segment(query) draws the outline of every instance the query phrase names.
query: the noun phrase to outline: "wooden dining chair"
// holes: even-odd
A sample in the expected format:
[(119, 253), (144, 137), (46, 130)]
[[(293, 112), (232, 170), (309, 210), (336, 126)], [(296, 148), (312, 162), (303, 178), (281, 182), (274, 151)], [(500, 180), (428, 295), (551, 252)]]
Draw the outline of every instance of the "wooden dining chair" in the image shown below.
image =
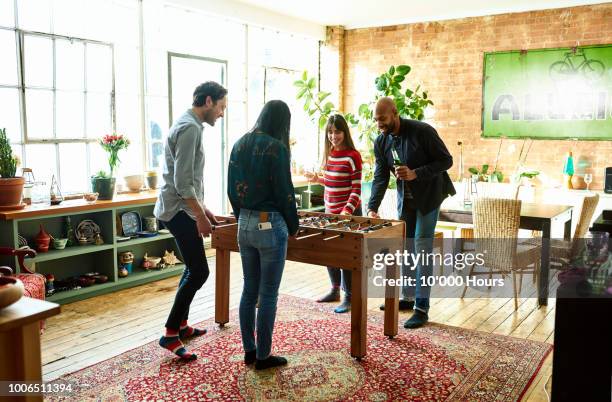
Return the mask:
[[(471, 265), (468, 276), (487, 275), (491, 278), (495, 275), (506, 277), (512, 276), (515, 311), (518, 309), (518, 298), (522, 284), (522, 278), (526, 273), (535, 275), (539, 272), (541, 247), (519, 244), (518, 239), (521, 206), (522, 202), (518, 200), (489, 198), (480, 197), (475, 200), (473, 205), (474, 243), (475, 252), (482, 255), (484, 262), (481, 271), (475, 264)], [(461, 298), (465, 296), (467, 289), (466, 283)], [(517, 285), (517, 276), (519, 281)]]

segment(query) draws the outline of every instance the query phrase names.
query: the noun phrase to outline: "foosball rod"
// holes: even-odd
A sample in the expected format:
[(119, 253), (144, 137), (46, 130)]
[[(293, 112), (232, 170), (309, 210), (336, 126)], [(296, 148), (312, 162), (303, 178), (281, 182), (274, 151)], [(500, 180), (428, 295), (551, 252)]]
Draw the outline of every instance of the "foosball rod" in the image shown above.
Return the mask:
[(324, 233), (322, 232), (317, 232), (319, 233), (315, 233), (307, 235), (306, 235), (299, 237), (296, 238), (296, 240), (301, 240), (312, 237), (316, 236), (321, 235)]

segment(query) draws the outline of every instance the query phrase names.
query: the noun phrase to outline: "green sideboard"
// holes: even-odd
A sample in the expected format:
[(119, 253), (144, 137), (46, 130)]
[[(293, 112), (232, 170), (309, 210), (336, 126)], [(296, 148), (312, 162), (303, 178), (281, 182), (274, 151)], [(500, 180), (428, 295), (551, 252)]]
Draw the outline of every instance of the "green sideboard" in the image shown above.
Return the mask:
[[(172, 250), (181, 261), (182, 257), (171, 234), (159, 234), (153, 237), (137, 238), (126, 241), (117, 241), (117, 228), (122, 212), (135, 211), (143, 217), (152, 215), (157, 194), (150, 192), (142, 192), (137, 194), (118, 195), (111, 201), (100, 201), (90, 204), (82, 200), (66, 201), (57, 206), (29, 206), (22, 210), (0, 212), (0, 246), (19, 247), (18, 234), (26, 239), (30, 247), (36, 249), (35, 239), (41, 223), (47, 233), (55, 237), (62, 237), (65, 217), (70, 216), (75, 231), (80, 221), (87, 219), (93, 220), (100, 228), (104, 244), (100, 245), (75, 245), (58, 251), (50, 247), (49, 252), (39, 252), (35, 258), (26, 259), (26, 265), (31, 266), (33, 262), (35, 271), (44, 274), (53, 273), (55, 281), (92, 272), (97, 272), (108, 277), (108, 282), (78, 289), (58, 292), (46, 298), (49, 301), (63, 304), (181, 274), (184, 267), (182, 263), (159, 270), (145, 270), (140, 268), (145, 252), (150, 256), (162, 256), (165, 250)], [(132, 251), (135, 257), (131, 274), (123, 278), (119, 277), (118, 253), (124, 251)], [(0, 265), (18, 266), (11, 256), (0, 260)]]

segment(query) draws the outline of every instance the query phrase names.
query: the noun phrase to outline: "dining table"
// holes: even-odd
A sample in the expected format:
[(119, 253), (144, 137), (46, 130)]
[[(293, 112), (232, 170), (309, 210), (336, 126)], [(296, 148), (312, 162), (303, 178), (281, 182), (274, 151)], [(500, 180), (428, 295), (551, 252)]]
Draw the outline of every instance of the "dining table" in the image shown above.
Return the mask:
[[(536, 230), (542, 232), (541, 251), (541, 261), (537, 293), (539, 307), (548, 305), (550, 261), (550, 253), (551, 233), (553, 228), (563, 227), (563, 240), (570, 240), (572, 224), (572, 206), (551, 204), (522, 202), (521, 207), (519, 229)], [(463, 224), (473, 224), (473, 212), (471, 203), (465, 203), (462, 198), (456, 196), (447, 198), (441, 205), (438, 221)]]

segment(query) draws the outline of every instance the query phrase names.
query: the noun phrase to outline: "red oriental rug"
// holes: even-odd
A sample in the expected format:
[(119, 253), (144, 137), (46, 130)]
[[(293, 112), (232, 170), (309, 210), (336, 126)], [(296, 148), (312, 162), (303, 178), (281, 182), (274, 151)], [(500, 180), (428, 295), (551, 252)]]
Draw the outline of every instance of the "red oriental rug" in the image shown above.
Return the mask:
[[(55, 381), (69, 381), (77, 392), (64, 399), (84, 401), (95, 400), (109, 401), (140, 400), (168, 401), (207, 400), (372, 401), (402, 400), (423, 401), (519, 401), (553, 347), (549, 344), (435, 324), (409, 331), (401, 328), (398, 336), (391, 341), (383, 335), (383, 313), (369, 313), (367, 355), (360, 363), (350, 357), (350, 316), (334, 314), (327, 305), (322, 306), (308, 300), (281, 295), (274, 336), (273, 352), (288, 357), (289, 364), (283, 368), (257, 371), (244, 365), (237, 311), (231, 311), (230, 324), (221, 329), (210, 319), (198, 325), (209, 328), (209, 334), (191, 341), (188, 348), (198, 353), (198, 360), (183, 364), (153, 342), (61, 378)], [(49, 400), (59, 400), (63, 398), (45, 398)]]

